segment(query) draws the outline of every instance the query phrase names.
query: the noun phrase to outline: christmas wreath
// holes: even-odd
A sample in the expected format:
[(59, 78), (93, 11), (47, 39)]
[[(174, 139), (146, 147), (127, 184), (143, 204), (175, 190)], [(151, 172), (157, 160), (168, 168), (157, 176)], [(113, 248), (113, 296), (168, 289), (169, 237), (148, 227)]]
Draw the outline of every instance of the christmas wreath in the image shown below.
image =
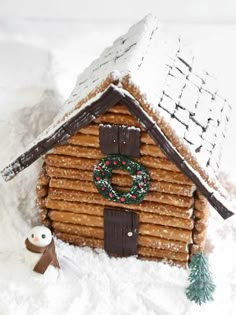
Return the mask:
[[(147, 170), (142, 164), (138, 162), (133, 160), (127, 156), (119, 155), (108, 155), (100, 160), (94, 169), (93, 174), (93, 180), (100, 194), (109, 200), (116, 202), (127, 204), (131, 204), (140, 203), (144, 198), (149, 189), (150, 183), (150, 179), (149, 174)], [(127, 171), (131, 176), (133, 180), (131, 188), (129, 192), (116, 190), (112, 185), (111, 181), (112, 179), (112, 170), (119, 169)]]

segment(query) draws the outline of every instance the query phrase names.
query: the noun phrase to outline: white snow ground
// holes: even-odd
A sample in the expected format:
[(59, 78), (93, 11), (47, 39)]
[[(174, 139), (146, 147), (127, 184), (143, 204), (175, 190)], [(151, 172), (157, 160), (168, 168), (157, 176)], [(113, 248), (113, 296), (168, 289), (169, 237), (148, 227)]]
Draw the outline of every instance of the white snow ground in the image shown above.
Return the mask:
[[(185, 270), (160, 263), (139, 261), (134, 258), (122, 259), (111, 259), (102, 251), (94, 251), (88, 248), (76, 248), (56, 240), (57, 252), (62, 267), (59, 271), (50, 267), (43, 277), (31, 271), (25, 258), (24, 238), (31, 225), (37, 224), (37, 213), (34, 189), (41, 163), (40, 160), (20, 174), (12, 181), (8, 183), (0, 181), (0, 315), (82, 314), (123, 315), (144, 314), (173, 315), (217, 314), (235, 315), (236, 303), (236, 215), (224, 222), (213, 209), (209, 224), (207, 249), (212, 271), (217, 286), (215, 301), (200, 307), (188, 301), (184, 293), (187, 282), (187, 274)], [(13, 21), (0, 20), (0, 133), (1, 149), (0, 170), (4, 167), (17, 151), (24, 147), (43, 129), (49, 125), (52, 119), (74, 86), (76, 75), (119, 35), (125, 32), (130, 23), (104, 24), (80, 23), (76, 20), (50, 21), (17, 20)], [(203, 63), (217, 74), (222, 87), (234, 107), (236, 103), (235, 84), (236, 62), (236, 47), (233, 41), (236, 35), (236, 26), (186, 25), (173, 25), (169, 27), (183, 34), (188, 42), (194, 49)], [(234, 160), (236, 137), (236, 111), (234, 109), (226, 145), (223, 152), (222, 173), (226, 184), (236, 200), (236, 168)]]

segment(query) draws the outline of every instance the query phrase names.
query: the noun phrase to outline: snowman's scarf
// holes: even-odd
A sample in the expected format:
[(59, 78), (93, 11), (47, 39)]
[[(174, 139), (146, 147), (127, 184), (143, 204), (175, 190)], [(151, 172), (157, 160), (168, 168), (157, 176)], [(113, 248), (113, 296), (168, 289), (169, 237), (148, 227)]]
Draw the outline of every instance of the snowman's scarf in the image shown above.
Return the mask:
[(52, 239), (51, 243), (47, 246), (43, 247), (41, 247), (31, 244), (27, 237), (26, 241), (25, 239), (26, 248), (30, 251), (36, 253), (42, 253), (42, 255), (41, 257), (35, 266), (33, 270), (36, 272), (43, 274), (51, 263), (54, 267), (60, 268), (59, 263), (56, 256), (54, 240)]

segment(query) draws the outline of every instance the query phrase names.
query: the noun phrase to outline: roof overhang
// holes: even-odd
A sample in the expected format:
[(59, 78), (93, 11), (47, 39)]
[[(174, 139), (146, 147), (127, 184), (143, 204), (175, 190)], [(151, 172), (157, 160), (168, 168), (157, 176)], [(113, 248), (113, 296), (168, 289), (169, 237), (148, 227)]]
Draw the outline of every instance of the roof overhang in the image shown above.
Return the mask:
[(139, 103), (130, 93), (123, 89), (111, 84), (106, 90), (90, 100), (70, 117), (62, 123), (44, 138), (34, 143), (27, 151), (22, 154), (10, 164), (1, 171), (3, 178), (7, 181), (11, 179), (24, 169), (29, 166), (41, 156), (45, 154), (56, 145), (64, 143), (67, 139), (75, 133), (81, 128), (87, 125), (109, 109), (111, 107), (119, 103), (127, 106), (132, 115), (140, 122), (143, 127), (160, 147), (165, 154), (197, 187), (221, 216), (225, 220), (234, 214), (230, 209), (232, 208), (231, 204), (217, 191), (204, 180), (199, 173), (195, 171), (192, 167), (176, 149), (165, 135), (154, 120), (146, 113)]

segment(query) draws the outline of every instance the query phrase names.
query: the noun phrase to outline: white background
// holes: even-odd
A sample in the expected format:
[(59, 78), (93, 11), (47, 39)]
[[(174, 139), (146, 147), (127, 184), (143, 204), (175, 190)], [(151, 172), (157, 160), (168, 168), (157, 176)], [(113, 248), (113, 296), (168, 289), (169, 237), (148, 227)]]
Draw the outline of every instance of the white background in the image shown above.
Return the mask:
[(42, 0), (38, 1), (32, 0), (23, 0), (19, 1), (9, 0), (1, 0), (1, 9), (0, 16), (5, 17), (44, 18), (62, 18), (90, 20), (105, 20), (116, 21), (133, 19), (134, 20), (140, 19), (145, 15), (151, 12), (157, 16), (163, 21), (181, 22), (186, 21), (190, 22), (223, 23), (235, 23), (236, 15), (235, 4), (234, 0), (149, 0), (144, 1), (136, 0), (122, 0), (116, 1), (98, 0), (100, 1), (92, 0)]
[[(0, 1), (0, 169), (1, 169), (33, 140), (39, 132), (49, 125), (60, 107), (71, 92), (78, 74), (108, 45), (118, 36), (125, 32), (129, 26), (150, 12), (158, 16), (161, 21), (174, 32), (182, 33), (186, 43), (192, 47), (204, 67), (217, 75), (222, 94), (228, 97), (232, 106), (236, 106), (236, 88), (235, 84), (236, 62), (236, 0), (165, 0), (141, 1), (125, 0), (111, 1), (40, 0)], [(9, 183), (0, 183), (0, 315), (78, 315), (111, 315), (207, 315), (235, 315), (236, 303), (236, 216), (224, 222), (212, 209), (209, 225), (207, 249), (214, 278), (217, 285), (214, 302), (200, 307), (189, 302), (185, 297), (184, 290), (187, 284), (187, 271), (160, 264), (138, 261), (133, 258), (125, 259), (110, 259), (103, 252), (95, 253), (89, 249), (74, 248), (61, 242), (56, 242), (58, 255), (62, 268), (59, 272), (52, 268), (43, 278), (32, 272), (25, 257), (24, 238), (30, 227), (37, 223), (37, 209), (34, 202), (35, 196), (34, 190), (41, 165), (41, 160), (18, 175), (16, 179)], [(223, 150), (222, 177), (233, 197), (236, 198), (236, 171), (235, 154), (236, 132), (236, 111), (233, 110), (226, 145)]]

